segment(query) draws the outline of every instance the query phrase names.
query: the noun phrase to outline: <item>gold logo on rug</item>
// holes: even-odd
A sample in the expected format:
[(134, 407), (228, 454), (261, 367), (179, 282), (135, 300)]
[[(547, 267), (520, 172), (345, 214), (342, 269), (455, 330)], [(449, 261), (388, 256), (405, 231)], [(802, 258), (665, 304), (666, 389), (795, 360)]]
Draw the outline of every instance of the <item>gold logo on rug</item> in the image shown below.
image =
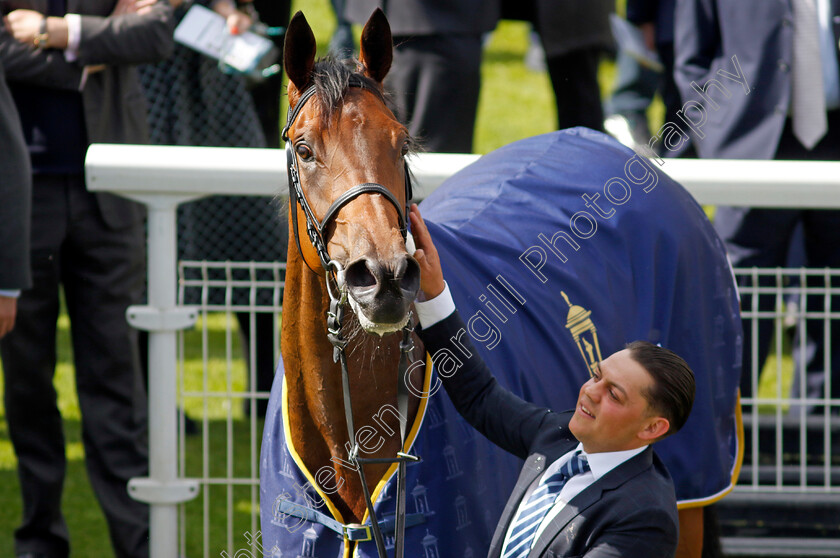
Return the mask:
[(596, 328), (590, 317), (591, 311), (584, 308), (578, 305), (573, 305), (565, 292), (561, 291), (561, 294), (569, 306), (569, 310), (567, 316), (566, 326), (570, 331), (591, 376), (602, 359), (597, 332)]

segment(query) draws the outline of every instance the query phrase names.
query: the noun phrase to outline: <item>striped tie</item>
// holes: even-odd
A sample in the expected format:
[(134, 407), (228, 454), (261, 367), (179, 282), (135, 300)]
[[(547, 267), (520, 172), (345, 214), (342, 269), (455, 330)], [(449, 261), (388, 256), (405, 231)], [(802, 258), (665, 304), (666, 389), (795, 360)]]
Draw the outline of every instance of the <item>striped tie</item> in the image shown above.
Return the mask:
[(535, 490), (524, 504), (520, 506), (511, 528), (510, 537), (506, 546), (502, 553), (502, 558), (523, 558), (529, 553), (537, 531), (543, 519), (554, 504), (556, 498), (568, 480), (576, 475), (590, 470), (589, 464), (584, 457), (577, 452), (555, 473), (542, 479)]

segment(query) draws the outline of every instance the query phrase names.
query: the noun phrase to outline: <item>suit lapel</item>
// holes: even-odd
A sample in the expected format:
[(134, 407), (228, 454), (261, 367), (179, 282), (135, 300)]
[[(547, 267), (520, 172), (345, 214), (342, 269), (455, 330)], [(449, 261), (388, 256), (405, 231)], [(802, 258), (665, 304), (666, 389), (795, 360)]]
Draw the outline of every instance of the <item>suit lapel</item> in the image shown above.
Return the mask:
[[(604, 491), (613, 490), (645, 470), (651, 467), (653, 462), (653, 450), (649, 445), (644, 451), (628, 460), (606, 474), (570, 500), (545, 528), (528, 555), (528, 558), (539, 558), (574, 518), (601, 499)], [(574, 534), (580, 536), (580, 531)]]
[(500, 557), (506, 534), (522, 499), (527, 489), (546, 468), (546, 456), (536, 453), (528, 457), (521, 471), (516, 484), (506, 504), (493, 536), (488, 553), (488, 558), (496, 558)]
[(527, 558), (536, 558), (541, 557), (551, 543), (566, 527), (569, 522), (600, 499), (603, 491), (600, 480), (585, 489), (566, 504), (560, 512), (550, 522), (537, 540)]

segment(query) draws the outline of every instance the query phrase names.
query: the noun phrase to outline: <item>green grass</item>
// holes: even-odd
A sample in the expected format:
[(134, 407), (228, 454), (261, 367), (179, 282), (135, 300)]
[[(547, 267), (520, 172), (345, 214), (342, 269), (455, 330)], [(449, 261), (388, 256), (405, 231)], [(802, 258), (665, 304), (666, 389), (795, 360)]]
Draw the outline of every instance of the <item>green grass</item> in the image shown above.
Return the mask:
[[(523, 60), (527, 47), (527, 26), (518, 22), (502, 22), (490, 40), (482, 69), (483, 83), (476, 127), (475, 152), (485, 153), (515, 140), (554, 130), (555, 117), (552, 94), (547, 75), (526, 70)], [(63, 315), (59, 323), (59, 361), (55, 378), (67, 441), (68, 470), (63, 505), (71, 535), (74, 557), (112, 557), (104, 522), (86, 477), (80, 430), (80, 416), (75, 387), (67, 317)], [(233, 429), (232, 465), (235, 475), (248, 476), (249, 456), (263, 426), (243, 419), (241, 400), (211, 399), (206, 405), (196, 397), (182, 402), (192, 417), (207, 416), (205, 427), (211, 476), (224, 476), (228, 465), (227, 431)], [(233, 549), (245, 548), (244, 532), (251, 529), (250, 487), (238, 487), (230, 491), (222, 486), (208, 489), (210, 501), (210, 556), (216, 556), (231, 545)], [(240, 357), (228, 362), (225, 356), (227, 346), (235, 357), (241, 355), (238, 335), (226, 336), (226, 326), (235, 327), (233, 318), (218, 313), (207, 318), (209, 355), (207, 368), (208, 388), (213, 391), (242, 390), (245, 384), (245, 367)], [(4, 412), (0, 407), (0, 508), (0, 556), (12, 556), (12, 530), (19, 522), (21, 511), (15, 459), (7, 431)], [(324, 54), (335, 23), (328, 0), (297, 0), (292, 9), (303, 9), (315, 32), (320, 54)], [(201, 389), (203, 369), (200, 332), (185, 332), (185, 387), (189, 390)], [(186, 505), (188, 536), (187, 557), (201, 556), (202, 496)], [(203, 438), (199, 435), (186, 441), (187, 475), (200, 476)], [(604, 95), (608, 93), (613, 79), (614, 65), (607, 60), (601, 66), (600, 81)], [(662, 122), (662, 105), (657, 101), (649, 112), (655, 126)], [(229, 496), (235, 509), (233, 525), (228, 525), (225, 510)], [(787, 375), (792, 365), (786, 361), (782, 369)], [(771, 360), (766, 366), (775, 373), (775, 366)]]

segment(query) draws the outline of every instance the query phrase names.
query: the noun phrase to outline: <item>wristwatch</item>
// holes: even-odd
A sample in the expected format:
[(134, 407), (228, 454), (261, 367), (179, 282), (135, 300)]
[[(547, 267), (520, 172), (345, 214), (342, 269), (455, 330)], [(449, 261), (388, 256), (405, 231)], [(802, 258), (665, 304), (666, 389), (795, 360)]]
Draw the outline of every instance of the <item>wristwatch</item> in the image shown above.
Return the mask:
[(40, 23), (39, 32), (34, 35), (33, 40), (34, 45), (37, 49), (41, 49), (46, 47), (48, 42), (49, 36), (47, 29), (47, 18), (45, 15)]

